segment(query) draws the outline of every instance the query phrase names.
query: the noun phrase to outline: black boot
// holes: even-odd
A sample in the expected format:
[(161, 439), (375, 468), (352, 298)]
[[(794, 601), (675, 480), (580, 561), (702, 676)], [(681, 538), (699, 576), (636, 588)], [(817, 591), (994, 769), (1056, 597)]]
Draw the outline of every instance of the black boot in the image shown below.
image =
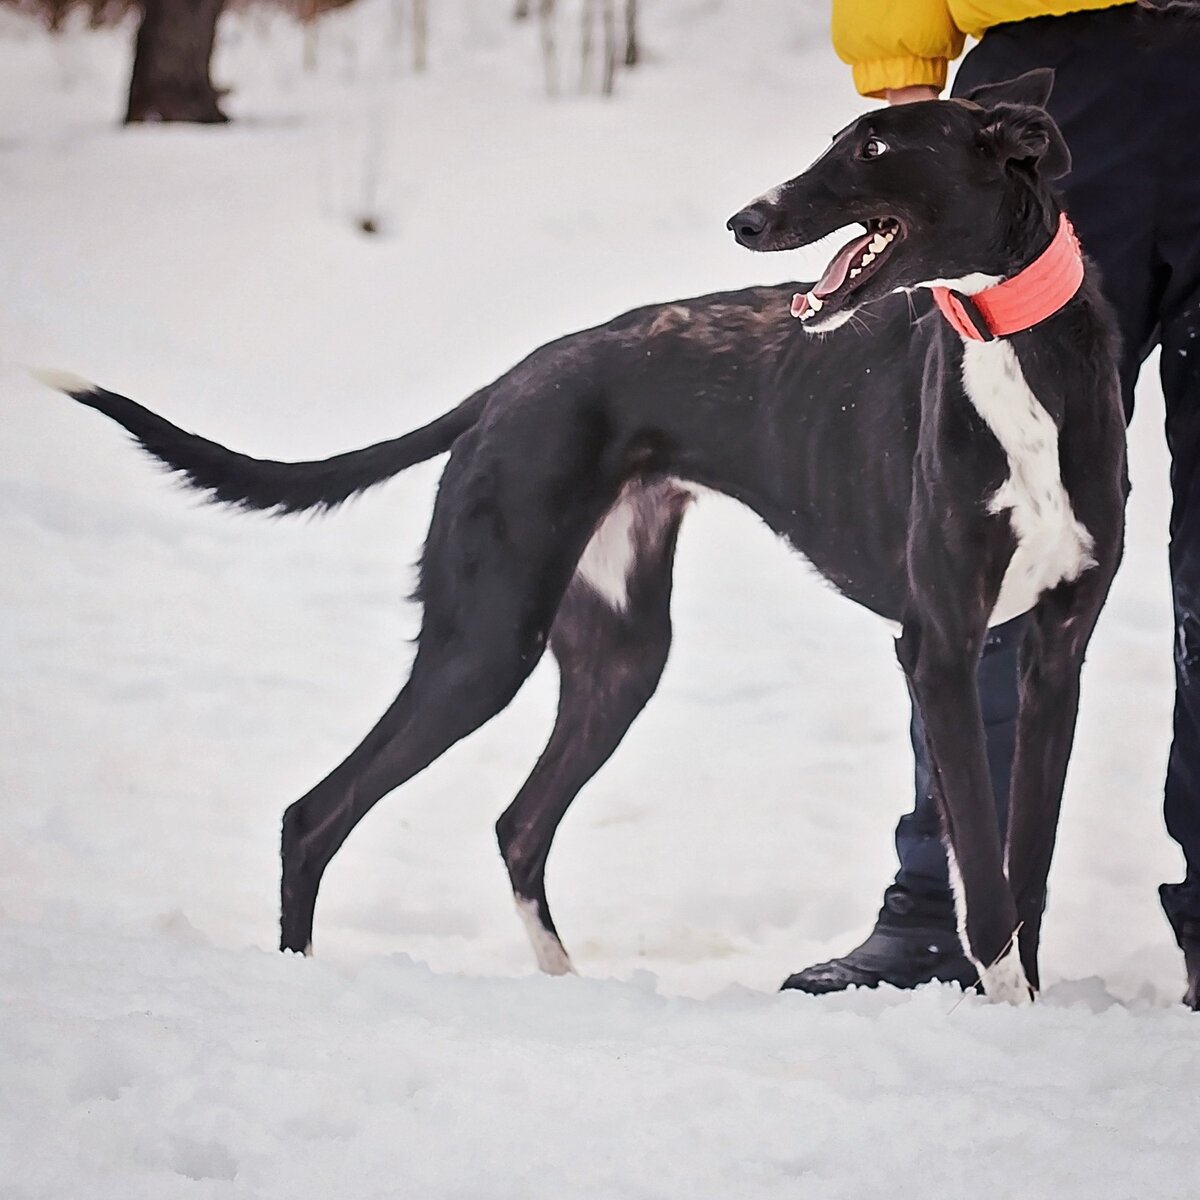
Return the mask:
[(781, 987), (816, 994), (840, 991), (852, 987), (874, 987), (885, 983), (905, 990), (930, 981), (953, 982), (967, 989), (978, 981), (978, 971), (962, 952), (952, 901), (919, 896), (895, 884), (887, 889), (876, 924), (866, 941), (842, 957), (809, 967), (789, 977)]
[(1200, 882), (1190, 875), (1188, 881), (1179, 885), (1160, 885), (1160, 896), (1163, 906), (1184, 956), (1187, 979), (1187, 988), (1183, 998), (1183, 1003), (1193, 1010), (1200, 1011), (1200, 919), (1187, 915), (1181, 910), (1186, 900), (1190, 898), (1194, 911), (1195, 894), (1200, 888)]

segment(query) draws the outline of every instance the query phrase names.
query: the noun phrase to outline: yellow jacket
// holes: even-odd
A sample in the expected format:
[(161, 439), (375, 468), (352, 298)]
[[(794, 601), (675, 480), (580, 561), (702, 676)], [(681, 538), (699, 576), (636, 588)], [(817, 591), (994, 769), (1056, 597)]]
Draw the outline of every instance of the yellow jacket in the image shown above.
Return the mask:
[(855, 86), (864, 96), (880, 96), (888, 89), (916, 85), (945, 86), (948, 62), (961, 54), (965, 36), (977, 37), (994, 25), (1044, 15), (1059, 15), (1080, 10), (1107, 8), (1130, 0), (833, 0), (833, 46), (841, 59), (852, 66)]

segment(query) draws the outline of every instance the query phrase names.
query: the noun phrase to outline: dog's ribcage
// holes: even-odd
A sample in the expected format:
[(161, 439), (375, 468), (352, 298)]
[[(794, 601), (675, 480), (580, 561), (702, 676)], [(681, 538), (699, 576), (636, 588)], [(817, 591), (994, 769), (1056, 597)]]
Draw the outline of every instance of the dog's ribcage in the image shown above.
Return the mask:
[(987, 503), (992, 514), (1007, 511), (1017, 544), (989, 623), (994, 627), (1031, 609), (1043, 591), (1075, 578), (1094, 564), (1092, 536), (1076, 517), (1061, 478), (1057, 427), (1028, 385), (1010, 342), (999, 339), (991, 342), (965, 342), (962, 380), (967, 396), (997, 438), (1008, 459), (1009, 476)]
[[(962, 375), (965, 393), (999, 442), (1007, 458), (1009, 476), (987, 501), (988, 510), (995, 514), (1007, 512), (1017, 544), (988, 625), (998, 625), (1032, 609), (1042, 593), (1060, 583), (1073, 580), (1094, 564), (1092, 535), (1076, 517), (1060, 473), (1057, 427), (1028, 385), (1011, 344), (1001, 338), (991, 342), (965, 342)], [(628, 602), (627, 585), (649, 531), (660, 523), (658, 490), (628, 486), (598, 524), (577, 567), (577, 575), (616, 612), (623, 612)], [(667, 486), (682, 490), (686, 486), (673, 479)]]

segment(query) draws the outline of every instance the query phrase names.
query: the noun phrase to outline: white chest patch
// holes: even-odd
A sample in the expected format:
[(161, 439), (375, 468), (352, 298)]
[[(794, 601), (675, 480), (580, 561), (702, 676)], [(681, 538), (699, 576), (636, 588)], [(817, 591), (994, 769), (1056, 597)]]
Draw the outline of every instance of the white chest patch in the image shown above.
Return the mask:
[(596, 529), (577, 565), (577, 574), (607, 603), (617, 612), (624, 612), (628, 602), (627, 585), (635, 554), (634, 529), (634, 505), (626, 498), (622, 498), (610, 509)]
[(964, 342), (963, 381), (966, 394), (998, 440), (1007, 457), (1010, 475), (989, 500), (990, 513), (1008, 512), (1017, 547), (1005, 575), (989, 626), (999, 625), (1033, 608), (1043, 591), (1075, 578), (1094, 564), (1092, 535), (1076, 518), (1060, 475), (1057, 427), (1028, 386), (1013, 348), (1007, 341), (1000, 339), (990, 342)]

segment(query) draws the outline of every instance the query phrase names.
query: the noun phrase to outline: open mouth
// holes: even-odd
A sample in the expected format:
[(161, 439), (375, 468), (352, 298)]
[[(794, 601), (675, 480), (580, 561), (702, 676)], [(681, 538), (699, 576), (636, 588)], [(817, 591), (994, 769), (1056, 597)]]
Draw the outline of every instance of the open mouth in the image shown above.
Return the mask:
[(836, 309), (878, 271), (895, 246), (903, 237), (903, 228), (896, 219), (885, 217), (865, 221), (866, 233), (857, 237), (839, 250), (818, 280), (807, 294), (797, 293), (792, 300), (790, 314), (804, 322), (812, 319), (828, 306)]

